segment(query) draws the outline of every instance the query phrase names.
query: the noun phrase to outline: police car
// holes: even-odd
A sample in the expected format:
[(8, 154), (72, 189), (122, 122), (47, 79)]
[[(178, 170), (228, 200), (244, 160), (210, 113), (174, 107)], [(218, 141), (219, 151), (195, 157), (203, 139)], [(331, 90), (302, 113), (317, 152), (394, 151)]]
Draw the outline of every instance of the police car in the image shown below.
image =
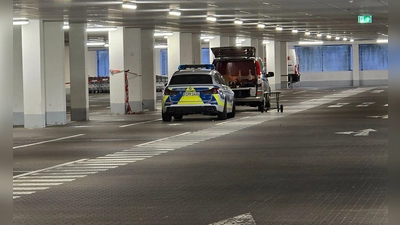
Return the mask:
[(216, 116), (221, 120), (234, 117), (235, 113), (234, 92), (226, 85), (225, 81), (220, 73), (216, 71), (214, 65), (210, 64), (203, 64), (199, 65), (180, 65), (175, 73), (171, 77), (169, 82), (164, 89), (162, 103), (162, 121), (171, 121), (172, 118), (180, 120), (184, 115), (197, 114)]

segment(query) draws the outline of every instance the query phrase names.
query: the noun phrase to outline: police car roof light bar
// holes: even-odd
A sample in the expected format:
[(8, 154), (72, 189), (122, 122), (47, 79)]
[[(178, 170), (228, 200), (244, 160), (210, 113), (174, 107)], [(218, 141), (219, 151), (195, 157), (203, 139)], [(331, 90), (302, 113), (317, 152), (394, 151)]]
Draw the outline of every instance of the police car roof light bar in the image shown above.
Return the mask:
[(203, 68), (213, 70), (215, 69), (215, 66), (212, 64), (194, 64), (190, 65), (186, 64), (183, 64), (178, 66), (178, 70), (185, 70), (189, 68), (193, 68), (194, 69), (199, 68)]

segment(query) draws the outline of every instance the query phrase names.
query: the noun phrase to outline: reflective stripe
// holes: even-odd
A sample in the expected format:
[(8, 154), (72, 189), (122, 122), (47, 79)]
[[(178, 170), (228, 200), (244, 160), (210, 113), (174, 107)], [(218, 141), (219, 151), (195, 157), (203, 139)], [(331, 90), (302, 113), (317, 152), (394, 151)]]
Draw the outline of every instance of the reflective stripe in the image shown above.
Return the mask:
[(213, 94), (213, 96), (217, 102), (219, 106), (223, 106), (224, 104), (224, 102), (221, 98), (219, 94)]

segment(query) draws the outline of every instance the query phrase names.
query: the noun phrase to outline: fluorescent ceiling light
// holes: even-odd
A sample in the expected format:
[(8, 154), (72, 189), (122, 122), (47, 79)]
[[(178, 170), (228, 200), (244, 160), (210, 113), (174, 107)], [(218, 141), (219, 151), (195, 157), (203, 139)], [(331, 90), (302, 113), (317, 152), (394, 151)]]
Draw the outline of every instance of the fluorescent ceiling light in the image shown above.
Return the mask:
[(388, 43), (388, 39), (379, 39), (375, 42), (380, 43)]
[(109, 47), (109, 44), (107, 43), (103, 45), (105, 46), (103, 47)]
[(170, 36), (174, 34), (171, 32), (157, 32), (155, 33), (154, 34), (155, 37), (160, 36)]
[(333, 37), (331, 35), (327, 35), (326, 37), (327, 39), (331, 39)]
[(236, 46), (242, 46), (242, 43), (236, 43)]
[(209, 42), (211, 40), (209, 39), (203, 39), (204, 42)]
[(85, 30), (88, 32), (100, 32), (109, 31), (113, 31), (117, 30), (117, 27), (89, 27)]
[(129, 9), (137, 9), (137, 5), (131, 2), (123, 2), (122, 7), (122, 8)]
[(260, 23), (256, 26), (259, 28), (265, 28), (265, 24), (262, 24)]
[(316, 45), (323, 44), (323, 42), (321, 41), (299, 41), (298, 44), (301, 45)]
[(335, 37), (335, 40), (340, 40), (340, 37)]
[(243, 21), (239, 20), (235, 20), (234, 23), (235, 24), (239, 25), (243, 24)]
[(307, 36), (311, 34), (311, 32), (307, 31), (306, 30), (305, 35), (307, 35)]
[(343, 39), (343, 41), (347, 41), (348, 40), (345, 36)]
[(354, 42), (354, 39), (350, 39), (350, 42)]
[(206, 20), (209, 21), (215, 22), (217, 19), (216, 17), (212, 16), (207, 16)]
[(199, 38), (203, 40), (208, 39), (212, 39), (215, 37), (213, 36), (202, 36)]
[(153, 47), (159, 49), (168, 48), (168, 45), (156, 45)]
[(298, 33), (298, 30), (297, 29), (293, 29), (292, 32), (293, 33)]
[(104, 46), (105, 44), (105, 42), (87, 42), (87, 46)]
[(276, 28), (277, 31), (282, 31), (284, 29), (282, 27), (278, 26)]
[(265, 44), (269, 44), (271, 42), (267, 40), (263, 40), (263, 42), (261, 43)]
[(29, 20), (25, 19), (27, 20), (23, 20), (21, 19), (19, 20), (13, 20), (13, 25), (25, 25), (29, 24)]
[(64, 30), (67, 30), (71, 27), (67, 24), (64, 24), (63, 27)]
[(176, 16), (180, 16), (181, 14), (182, 13), (178, 10), (170, 10), (169, 13), (169, 15)]
[(237, 38), (236, 41), (236, 43), (240, 43), (245, 41), (245, 39), (241, 38)]
[(317, 37), (322, 37), (322, 35), (323, 34), (319, 33), (318, 32)]

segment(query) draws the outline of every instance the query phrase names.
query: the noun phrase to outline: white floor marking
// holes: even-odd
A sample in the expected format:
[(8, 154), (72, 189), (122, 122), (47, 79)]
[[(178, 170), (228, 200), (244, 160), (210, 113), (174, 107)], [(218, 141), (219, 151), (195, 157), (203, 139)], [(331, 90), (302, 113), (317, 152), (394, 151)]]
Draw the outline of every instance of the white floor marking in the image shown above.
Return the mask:
[(88, 160), (86, 159), (82, 159), (78, 160), (62, 164), (46, 168), (34, 171), (27, 173), (22, 174), (14, 176), (13, 175), (13, 179), (18, 178), (29, 175), (44, 171), (57, 168), (67, 165), (83, 161)]
[(357, 107), (367, 107), (375, 103), (376, 102), (365, 102), (361, 104), (356, 106)]
[(14, 183), (13, 186), (55, 186), (60, 185), (63, 183)]
[[(373, 89), (371, 88), (357, 88), (359, 89), (345, 91), (337, 94), (323, 97), (319, 99), (314, 99), (303, 102), (293, 106), (286, 107), (285, 114), (272, 111), (254, 116), (248, 116), (238, 119), (221, 122), (216, 126), (193, 132), (188, 132), (136, 145), (132, 148), (91, 159), (83, 159), (51, 167), (14, 176), (13, 184), (14, 192), (13, 199), (19, 198), (18, 193), (29, 194), (35, 193), (36, 190), (45, 190), (51, 186), (60, 185), (88, 175), (116, 168), (120, 166), (150, 158), (171, 151), (198, 143), (204, 141), (215, 138), (272, 120), (286, 116), (306, 110), (366, 91)], [(356, 134), (356, 136), (364, 136), (373, 130), (362, 130), (358, 132), (349, 131), (348, 134)], [(80, 134), (63, 138), (37, 143), (38, 144), (84, 135)], [(248, 214), (244, 214), (230, 219), (236, 219), (251, 218)], [(124, 125), (124, 127), (133, 125), (153, 122), (158, 120), (153, 120), (140, 123)], [(251, 118), (251, 120), (246, 119)]]
[(351, 103), (337, 103), (334, 105), (327, 106), (330, 108), (337, 108), (342, 107)]
[(35, 193), (35, 191), (21, 191), (17, 192), (13, 192), (13, 195), (26, 195)]
[(381, 93), (385, 91), (383, 90), (375, 90), (370, 93)]
[(50, 188), (48, 187), (13, 187), (13, 192), (14, 190), (17, 191), (31, 191), (36, 190), (34, 191), (39, 190), (44, 190)]
[[(72, 178), (81, 178), (87, 176), (85, 175), (64, 175), (66, 176), (62, 175), (64, 176), (34, 176), (34, 178), (42, 178), (51, 179), (55, 178), (59, 179)], [(22, 177), (19, 179), (30, 179), (33, 177)]]
[(162, 141), (170, 139), (176, 137), (186, 135), (192, 133), (190, 132), (187, 132), (180, 134), (164, 138), (163, 138), (156, 140), (152, 141), (137, 145), (135, 145), (139, 147), (142, 146), (147, 145), (153, 143)]
[(27, 147), (31, 146), (38, 145), (46, 143), (58, 141), (72, 138), (82, 136), (86, 134), (77, 134), (79, 135), (75, 135), (64, 137), (51, 140), (43, 141), (35, 143), (25, 145), (17, 146), (13, 147), (13, 149), (15, 149)]
[(388, 115), (384, 115), (382, 116), (366, 116), (369, 118), (374, 118), (378, 119), (379, 118), (384, 119), (388, 119)]
[(334, 133), (337, 134), (342, 134), (346, 135), (355, 134), (352, 136), (369, 136), (369, 133), (372, 132), (376, 132), (376, 130), (372, 129), (363, 129), (365, 130), (353, 131), (337, 132)]
[(132, 126), (143, 124), (149, 123), (157, 121), (159, 121), (162, 119), (158, 119), (154, 120), (141, 122), (130, 124), (120, 126), (118, 126), (122, 128)]

